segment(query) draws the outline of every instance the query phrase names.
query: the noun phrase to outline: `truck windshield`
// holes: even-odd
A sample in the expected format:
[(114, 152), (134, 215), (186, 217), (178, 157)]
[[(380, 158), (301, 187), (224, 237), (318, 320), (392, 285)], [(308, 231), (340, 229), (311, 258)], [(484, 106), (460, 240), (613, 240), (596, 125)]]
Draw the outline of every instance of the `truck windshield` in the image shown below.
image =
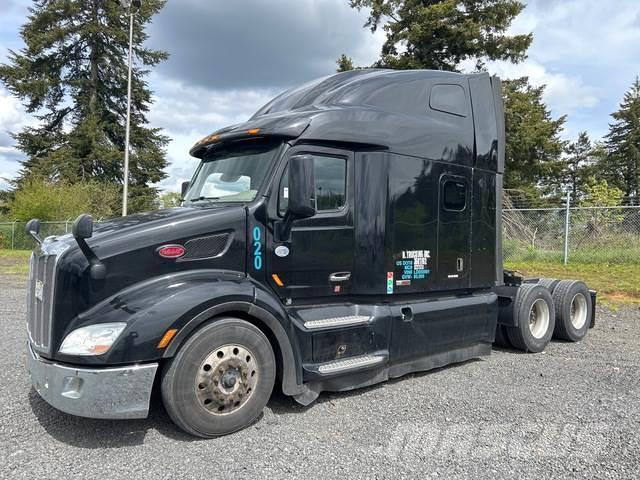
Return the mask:
[(185, 197), (185, 203), (212, 202), (229, 203), (247, 203), (254, 199), (268, 172), (275, 158), (282, 142), (254, 142), (247, 144), (231, 146), (213, 150), (206, 154), (195, 173), (190, 187)]

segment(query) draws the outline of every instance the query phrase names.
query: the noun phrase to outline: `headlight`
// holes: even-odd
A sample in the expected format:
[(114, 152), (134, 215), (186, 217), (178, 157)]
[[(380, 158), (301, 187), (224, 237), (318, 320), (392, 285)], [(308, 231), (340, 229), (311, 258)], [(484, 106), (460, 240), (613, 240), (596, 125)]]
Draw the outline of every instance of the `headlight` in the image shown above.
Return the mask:
[(119, 323), (106, 323), (87, 326), (76, 329), (66, 336), (59, 350), (60, 353), (72, 355), (87, 356), (100, 355), (106, 353), (125, 328), (127, 324), (118, 322)]

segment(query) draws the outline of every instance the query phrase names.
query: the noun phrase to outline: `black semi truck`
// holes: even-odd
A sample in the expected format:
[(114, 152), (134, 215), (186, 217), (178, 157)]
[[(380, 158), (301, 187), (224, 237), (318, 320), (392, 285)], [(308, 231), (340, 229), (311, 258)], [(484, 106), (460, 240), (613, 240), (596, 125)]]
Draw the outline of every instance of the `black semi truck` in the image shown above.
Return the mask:
[(79, 416), (120, 419), (146, 417), (153, 391), (160, 393), (166, 410), (177, 425), (195, 436), (208, 437), (237, 431), (257, 419), (275, 387), (307, 406), (323, 391), (343, 391), (489, 354), (495, 340), (529, 352), (541, 352), (553, 336), (572, 341), (581, 340), (594, 321), (595, 295), (581, 281), (525, 280), (502, 267), (501, 206), (505, 143), (500, 79), (484, 74), (466, 75), (434, 71), (359, 70), (325, 77), (279, 95), (245, 123), (220, 130), (199, 141), (189, 152), (201, 161), (190, 183), (183, 185), (183, 206), (95, 223), (87, 214), (74, 221), (72, 234), (40, 239), (38, 219), (30, 221), (26, 230), (38, 241), (31, 258), (28, 303), (28, 365), (35, 390), (55, 408)]

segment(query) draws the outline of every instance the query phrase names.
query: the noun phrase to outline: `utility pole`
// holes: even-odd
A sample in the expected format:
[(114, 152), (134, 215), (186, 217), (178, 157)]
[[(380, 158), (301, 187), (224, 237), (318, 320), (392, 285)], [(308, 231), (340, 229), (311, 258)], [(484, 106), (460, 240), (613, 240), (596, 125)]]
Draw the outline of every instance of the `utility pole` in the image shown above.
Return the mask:
[(567, 189), (566, 200), (565, 225), (564, 246), (564, 265), (568, 265), (569, 238), (570, 222), (570, 199), (571, 191)]
[(140, 0), (119, 0), (121, 6), (128, 8), (129, 16), (129, 40), (128, 63), (128, 76), (127, 99), (127, 110), (126, 121), (125, 144), (124, 168), (123, 183), (123, 191), (122, 216), (126, 216), (128, 207), (129, 164), (130, 142), (130, 127), (131, 105), (132, 83), (132, 70), (133, 54), (132, 50), (133, 42), (133, 27), (134, 13), (133, 6), (140, 7)]

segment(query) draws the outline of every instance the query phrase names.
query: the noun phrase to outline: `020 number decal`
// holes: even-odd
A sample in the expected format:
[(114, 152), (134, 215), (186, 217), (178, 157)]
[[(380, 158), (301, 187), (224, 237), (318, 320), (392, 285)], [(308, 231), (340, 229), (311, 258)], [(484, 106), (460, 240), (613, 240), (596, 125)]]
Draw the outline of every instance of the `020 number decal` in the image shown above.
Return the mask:
[(261, 270), (263, 265), (263, 258), (262, 237), (262, 233), (260, 228), (257, 226), (254, 227), (252, 232), (253, 242), (253, 252), (254, 254), (253, 263), (255, 270)]

